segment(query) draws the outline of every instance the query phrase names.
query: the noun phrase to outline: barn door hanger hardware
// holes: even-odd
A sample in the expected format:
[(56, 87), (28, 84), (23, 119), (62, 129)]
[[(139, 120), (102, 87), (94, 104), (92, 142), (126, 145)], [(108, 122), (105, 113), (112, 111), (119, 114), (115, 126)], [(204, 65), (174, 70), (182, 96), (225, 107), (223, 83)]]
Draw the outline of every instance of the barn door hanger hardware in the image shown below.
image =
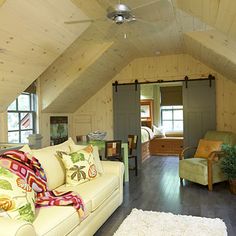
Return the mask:
[(209, 81), (209, 86), (212, 87), (212, 80), (216, 78), (210, 74), (209, 75), (208, 77)]
[(136, 78), (135, 83), (135, 91), (137, 91), (138, 84), (138, 80)]
[(115, 84), (115, 92), (117, 92), (118, 81), (115, 81), (114, 86)]
[(184, 79), (185, 83), (185, 87), (188, 88), (188, 80), (189, 80), (188, 76), (185, 76)]

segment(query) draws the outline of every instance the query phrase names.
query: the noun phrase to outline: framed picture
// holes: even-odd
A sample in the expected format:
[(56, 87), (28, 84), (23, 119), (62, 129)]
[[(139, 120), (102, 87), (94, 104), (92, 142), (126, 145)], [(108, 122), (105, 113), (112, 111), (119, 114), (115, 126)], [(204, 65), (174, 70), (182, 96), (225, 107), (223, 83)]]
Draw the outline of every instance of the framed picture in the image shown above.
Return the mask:
[(146, 105), (141, 105), (140, 112), (141, 110), (141, 118), (150, 118), (151, 117), (150, 106), (149, 104), (144, 104)]
[(50, 119), (50, 141), (51, 145), (54, 145), (62, 143), (68, 139), (68, 117), (66, 116), (51, 116)]

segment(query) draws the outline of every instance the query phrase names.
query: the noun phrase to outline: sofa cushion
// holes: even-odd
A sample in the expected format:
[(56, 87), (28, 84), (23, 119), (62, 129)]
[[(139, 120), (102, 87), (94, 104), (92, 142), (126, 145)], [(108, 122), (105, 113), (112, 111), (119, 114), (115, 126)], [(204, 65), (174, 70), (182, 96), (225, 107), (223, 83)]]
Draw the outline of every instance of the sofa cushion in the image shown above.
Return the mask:
[(93, 148), (92, 146), (88, 146), (85, 148), (72, 153), (68, 154), (64, 152), (58, 152), (58, 156), (60, 156), (64, 164), (66, 171), (66, 184), (69, 185), (74, 186), (78, 184), (92, 180), (98, 176), (93, 155)]
[(66, 191), (70, 190), (79, 193), (82, 198), (85, 202), (89, 202), (89, 200), (91, 200), (92, 206), (91, 210), (93, 211), (97, 209), (106, 199), (110, 197), (115, 190), (119, 188), (119, 177), (111, 174), (102, 174), (104, 175), (98, 177), (92, 181), (84, 183), (80, 185), (74, 186), (70, 186), (63, 185), (56, 189), (59, 191)]
[(72, 139), (70, 137), (67, 141), (61, 144), (40, 149), (32, 150), (31, 149), (31, 154), (37, 158), (41, 164), (46, 174), (47, 180), (47, 182), (49, 190), (52, 190), (65, 183), (65, 170), (63, 164), (61, 160), (57, 155), (57, 151), (60, 151), (69, 152), (69, 145), (74, 143)]
[(50, 206), (48, 207), (37, 208), (36, 211), (36, 218), (34, 222), (33, 221), (33, 225), (38, 236), (45, 235), (43, 236), (65, 235), (66, 235), (74, 229), (81, 221), (79, 215), (73, 207), (69, 206)]

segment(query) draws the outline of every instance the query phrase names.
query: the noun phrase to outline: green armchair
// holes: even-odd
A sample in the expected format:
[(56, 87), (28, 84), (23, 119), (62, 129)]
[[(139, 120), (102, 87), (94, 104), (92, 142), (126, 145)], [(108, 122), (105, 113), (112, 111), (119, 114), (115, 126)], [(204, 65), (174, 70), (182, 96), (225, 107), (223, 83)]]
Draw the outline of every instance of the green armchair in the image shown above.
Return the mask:
[[(179, 175), (181, 183), (185, 179), (203, 185), (208, 185), (209, 191), (212, 191), (214, 183), (222, 182), (228, 179), (222, 172), (220, 166), (221, 159), (223, 155), (222, 151), (218, 150), (214, 150), (210, 152), (205, 158), (197, 157), (189, 158), (185, 158), (186, 153), (191, 149), (196, 149), (196, 147), (186, 147), (179, 156)], [(204, 140), (220, 141), (224, 144), (235, 145), (236, 143), (236, 136), (233, 132), (215, 131), (209, 131), (204, 135)]]

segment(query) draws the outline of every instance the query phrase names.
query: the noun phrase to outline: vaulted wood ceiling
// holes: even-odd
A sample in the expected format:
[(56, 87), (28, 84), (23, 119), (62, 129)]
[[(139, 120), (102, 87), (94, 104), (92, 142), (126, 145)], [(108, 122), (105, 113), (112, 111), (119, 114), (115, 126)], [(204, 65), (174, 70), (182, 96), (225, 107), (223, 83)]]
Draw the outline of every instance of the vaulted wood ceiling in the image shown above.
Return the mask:
[[(24, 90), (31, 82), (38, 78), (41, 84), (42, 110), (46, 112), (73, 112), (79, 107), (92, 95), (114, 77), (114, 75), (132, 60), (137, 57), (156, 56), (160, 51), (161, 55), (187, 52), (222, 74), (235, 81), (236, 78), (236, 0), (121, 0), (130, 7), (137, 18), (142, 20), (121, 25), (117, 25), (106, 19), (106, 10), (108, 6), (116, 4), (118, 0), (15, 0), (0, 1), (0, 39), (1, 43), (0, 54), (0, 111), (5, 110), (18, 94)], [(83, 19), (94, 19), (93, 23), (64, 24), (65, 21), (85, 20)]]

